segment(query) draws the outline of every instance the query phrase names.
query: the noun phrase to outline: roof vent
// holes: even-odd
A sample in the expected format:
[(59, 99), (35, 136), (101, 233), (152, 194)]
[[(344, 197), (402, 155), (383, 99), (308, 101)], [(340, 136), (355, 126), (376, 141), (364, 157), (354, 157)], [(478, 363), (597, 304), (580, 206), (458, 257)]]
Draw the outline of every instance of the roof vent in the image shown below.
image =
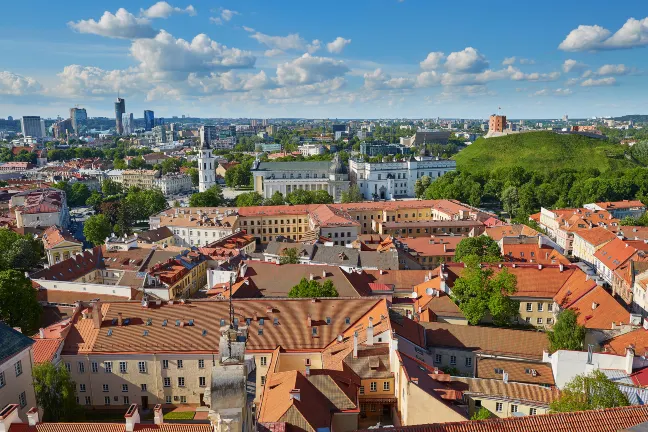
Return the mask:
[(162, 326), (165, 327), (166, 327), (168, 322), (169, 321), (165, 319), (164, 321), (163, 319)]
[(107, 334), (107, 336), (112, 336), (113, 332), (112, 329), (108, 329)]
[(149, 335), (149, 331), (148, 330), (144, 330), (143, 332), (143, 336), (145, 337)]
[(208, 331), (205, 329), (202, 330), (202, 335), (203, 337), (207, 335)]

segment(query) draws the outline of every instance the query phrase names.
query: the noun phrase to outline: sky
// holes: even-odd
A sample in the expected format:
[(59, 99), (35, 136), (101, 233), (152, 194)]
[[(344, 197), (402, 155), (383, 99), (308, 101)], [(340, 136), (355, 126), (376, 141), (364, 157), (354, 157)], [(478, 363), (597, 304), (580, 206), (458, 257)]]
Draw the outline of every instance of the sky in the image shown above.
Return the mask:
[(648, 113), (648, 1), (626, 0), (555, 1), (443, 2), (428, 0), (270, 0), (172, 0), (159, 2), (136, 0), (67, 0), (54, 4), (49, 0), (5, 1), (0, 36), (0, 117), (30, 115), (69, 117), (69, 107), (86, 107), (89, 116), (113, 117), (116, 94), (126, 99), (126, 110), (141, 118), (145, 109), (155, 110), (156, 117), (187, 116), (203, 117), (302, 118), (485, 118), (499, 109), (510, 118), (576, 118)]

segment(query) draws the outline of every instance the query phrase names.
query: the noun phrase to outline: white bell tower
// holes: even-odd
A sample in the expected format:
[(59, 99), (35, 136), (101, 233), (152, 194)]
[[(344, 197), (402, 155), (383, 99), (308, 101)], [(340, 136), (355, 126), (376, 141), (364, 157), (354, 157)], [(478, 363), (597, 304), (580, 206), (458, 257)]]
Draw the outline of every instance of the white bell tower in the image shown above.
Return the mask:
[(215, 158), (209, 145), (207, 142), (203, 142), (198, 151), (199, 184), (199, 192), (204, 192), (212, 186), (216, 185), (215, 178)]

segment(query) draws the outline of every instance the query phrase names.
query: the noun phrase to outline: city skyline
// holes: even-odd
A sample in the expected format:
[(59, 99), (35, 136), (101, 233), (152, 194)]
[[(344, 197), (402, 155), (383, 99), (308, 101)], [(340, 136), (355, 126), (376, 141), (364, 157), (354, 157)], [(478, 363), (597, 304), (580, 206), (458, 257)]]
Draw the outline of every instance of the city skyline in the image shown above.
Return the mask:
[[(551, 1), (541, 10), (511, 4), (485, 10), (472, 1), (457, 11), (411, 0), (372, 2), (327, 2), (322, 9), (287, 0), (280, 9), (259, 1), (214, 3), (201, 0), (165, 3), (148, 1), (96, 3), (71, 1), (65, 10), (47, 11), (16, 2), (7, 6), (8, 23), (0, 31), (8, 49), (0, 64), (0, 117), (34, 115), (45, 117), (64, 116), (73, 105), (88, 109), (89, 117), (114, 116), (114, 102), (118, 94), (128, 102), (127, 112), (139, 117), (144, 110), (153, 110), (160, 117), (187, 114), (197, 117), (316, 118), (485, 118), (499, 107), (511, 118), (577, 118), (645, 113), (642, 101), (647, 97), (645, 47), (648, 43), (648, 13), (639, 1), (627, 1), (620, 7), (600, 12), (606, 3), (595, 0), (588, 9)], [(32, 18), (28, 23), (11, 20), (26, 13)]]

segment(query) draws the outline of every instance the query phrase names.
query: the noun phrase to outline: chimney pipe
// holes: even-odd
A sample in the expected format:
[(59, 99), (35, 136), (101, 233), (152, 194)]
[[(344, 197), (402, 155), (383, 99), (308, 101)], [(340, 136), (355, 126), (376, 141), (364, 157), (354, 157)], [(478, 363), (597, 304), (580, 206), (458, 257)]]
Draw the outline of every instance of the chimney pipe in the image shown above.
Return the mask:
[(102, 305), (100, 301), (96, 301), (94, 304), (92, 311), (93, 325), (94, 329), (99, 329), (101, 326), (103, 319), (101, 309), (101, 305)]
[(43, 328), (40, 328), (39, 331), (39, 335), (40, 339), (45, 339), (45, 333)]
[(354, 332), (353, 341), (353, 358), (356, 359), (358, 358), (358, 333), (356, 332)]
[(314, 280), (314, 277), (313, 273), (310, 273), (309, 278), (309, 280), (312, 280), (310, 281)]
[(122, 312), (118, 312), (117, 315), (117, 320), (118, 326), (122, 326), (123, 324)]
[(153, 410), (154, 412), (154, 424), (157, 425), (162, 425), (163, 423), (163, 413), (161, 404), (156, 404)]
[(39, 413), (37, 408), (36, 407), (32, 407), (27, 413), (28, 422), (29, 426), (35, 426), (40, 422), (39, 419)]
[(635, 353), (633, 347), (626, 348), (625, 370), (627, 374), (631, 374), (633, 370), (633, 364)]
[(371, 346), (373, 346), (374, 342), (374, 331), (373, 322), (372, 324), (373, 319), (369, 316), (369, 323), (367, 328), (366, 339), (366, 345)]
[(126, 421), (125, 428), (125, 432), (134, 432), (136, 425), (140, 423), (140, 416), (137, 404), (131, 404), (124, 417)]

